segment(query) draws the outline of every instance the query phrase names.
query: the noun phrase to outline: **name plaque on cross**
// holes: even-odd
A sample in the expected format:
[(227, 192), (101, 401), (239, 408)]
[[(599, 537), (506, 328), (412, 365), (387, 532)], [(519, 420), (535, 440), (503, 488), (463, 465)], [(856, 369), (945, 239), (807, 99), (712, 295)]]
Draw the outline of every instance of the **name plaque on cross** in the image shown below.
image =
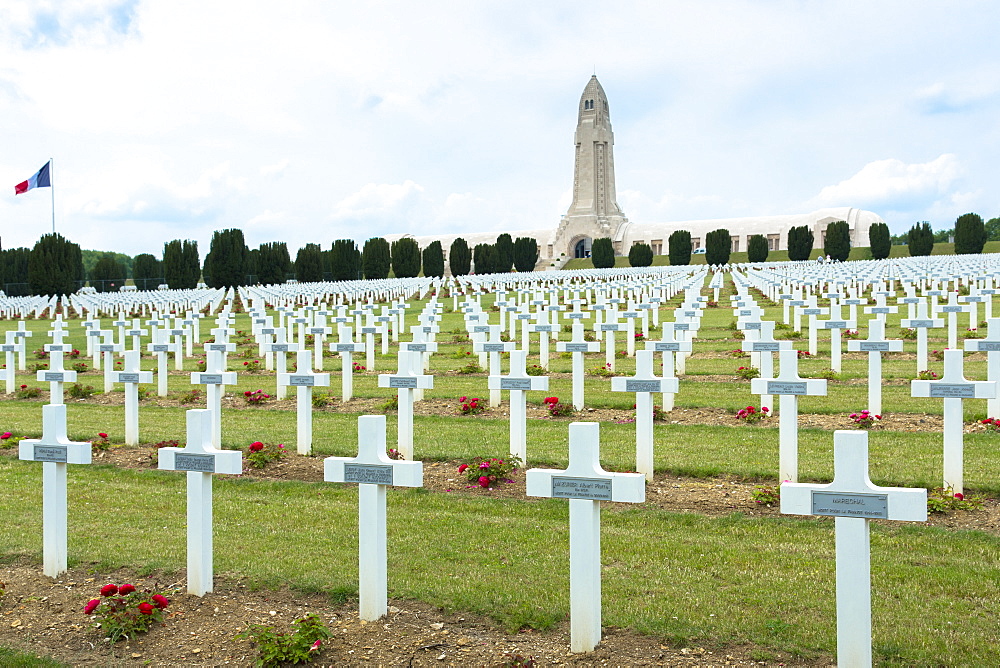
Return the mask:
[(66, 379), (64, 372), (44, 372), (43, 382), (64, 382)]
[(755, 341), (751, 343), (751, 348), (750, 352), (778, 352), (780, 349), (780, 342), (759, 342)]
[(552, 476), (551, 483), (551, 497), (557, 498), (582, 499), (600, 501), (610, 501), (612, 497), (612, 490), (613, 480), (596, 478), (574, 478), (558, 476)]
[(617, 324), (612, 324), (602, 323), (599, 327), (599, 331), (619, 331), (621, 325)]
[(414, 352), (427, 352), (427, 343), (407, 343), (405, 348), (409, 351)]
[(822, 491), (813, 490), (811, 496), (812, 514), (837, 517), (853, 517), (869, 519), (888, 519), (888, 495), (884, 494), (850, 493)]
[(350, 343), (336, 343), (335, 346), (334, 352), (354, 352), (354, 348), (356, 344)]
[(582, 319), (586, 318), (587, 314), (580, 312), (569, 312), (566, 317), (569, 319)]
[(67, 462), (67, 446), (51, 446), (35, 445), (33, 449), (33, 461), (64, 463)]
[(690, 330), (690, 323), (682, 323), (674, 322), (674, 331), (686, 331)]
[(589, 352), (589, 343), (578, 343), (566, 342), (565, 345), (565, 352)]
[(322, 335), (326, 333), (326, 328), (322, 327), (317, 327), (313, 328), (309, 328), (309, 333), (313, 335)]
[(284, 344), (274, 343), (276, 344), (271, 344), (270, 348), (271, 352), (288, 352), (288, 344)]
[(847, 329), (847, 321), (840, 321), (825, 321), (823, 324), (826, 329)]
[(222, 343), (211, 343), (206, 345), (206, 350), (213, 351), (223, 352), (227, 352), (227, 348), (228, 344)]
[(660, 380), (643, 380), (625, 379), (625, 392), (661, 392), (661, 384)]
[(668, 342), (659, 341), (655, 342), (651, 342), (652, 344), (651, 350), (658, 352), (680, 352), (680, 342)]
[(413, 377), (394, 377), (389, 377), (389, 388), (406, 389), (417, 389), (417, 378)]
[(767, 394), (778, 395), (805, 395), (807, 391), (807, 382), (789, 382), (769, 381), (767, 384)]
[(152, 344), (151, 348), (152, 352), (158, 353), (165, 352), (170, 352), (170, 344)]
[(871, 352), (890, 351), (890, 342), (886, 341), (877, 342), (863, 341), (858, 341), (858, 350), (862, 352)]
[(556, 330), (554, 325), (534, 325), (534, 331), (539, 332), (552, 332)]
[(223, 384), (223, 378), (222, 374), (207, 374), (203, 373), (198, 375), (200, 376), (199, 384), (214, 385), (219, 385)]
[(912, 319), (908, 320), (910, 328), (933, 328), (935, 323), (934, 320), (923, 320)]
[(748, 330), (760, 330), (762, 323), (760, 322), (747, 322), (743, 324), (743, 329)]
[(376, 327), (362, 327), (361, 329), (361, 333), (364, 334), (373, 334), (378, 333), (378, 328)]
[(872, 314), (888, 314), (892, 312), (892, 307), (872, 307), (867, 311)]
[(532, 388), (531, 378), (518, 378), (500, 377), (500, 390), (513, 390), (530, 391)]
[(389, 465), (359, 464), (354, 463), (344, 463), (344, 482), (370, 484), (393, 485), (393, 467)]
[(941, 308), (941, 312), (948, 313), (957, 313), (965, 311), (965, 307), (958, 305), (946, 305)]
[(174, 466), (175, 470), (184, 471), (190, 471), (206, 473), (215, 473), (215, 456), (210, 454), (190, 454), (179, 452), (174, 455)]
[(123, 372), (118, 374), (118, 382), (125, 383), (136, 383), (140, 382), (140, 377), (138, 373), (125, 373)]
[(475, 325), (472, 329), (472, 333), (490, 333), (490, 325)]
[(291, 386), (311, 387), (315, 385), (315, 375), (290, 375), (288, 384)]
[(979, 351), (1000, 351), (1000, 342), (979, 341), (977, 347)]
[[(505, 343), (483, 343), (482, 348), (483, 352), (491, 353), (494, 352), (505, 352)], [(409, 350), (413, 350), (412, 346)]]
[(930, 386), (930, 392), (929, 396), (932, 398), (976, 398), (975, 385), (959, 384), (935, 384)]

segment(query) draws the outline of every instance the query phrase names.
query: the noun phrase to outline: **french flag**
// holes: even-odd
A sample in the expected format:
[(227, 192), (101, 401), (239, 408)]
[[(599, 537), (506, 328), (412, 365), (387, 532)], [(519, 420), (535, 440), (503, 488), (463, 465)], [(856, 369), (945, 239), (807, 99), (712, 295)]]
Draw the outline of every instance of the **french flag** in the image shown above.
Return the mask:
[(36, 173), (27, 180), (16, 185), (15, 188), (15, 195), (24, 193), (33, 188), (46, 187), (51, 187), (50, 172), (50, 165), (51, 161), (49, 161)]

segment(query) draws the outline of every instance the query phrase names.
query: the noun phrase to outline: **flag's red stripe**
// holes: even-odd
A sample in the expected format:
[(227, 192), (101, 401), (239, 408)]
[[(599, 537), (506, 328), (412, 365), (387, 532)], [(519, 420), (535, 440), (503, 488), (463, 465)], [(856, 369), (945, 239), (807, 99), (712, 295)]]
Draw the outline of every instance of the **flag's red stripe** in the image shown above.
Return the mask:
[(28, 191), (29, 187), (29, 181), (25, 181), (20, 183), (15, 186), (15, 194), (21, 194)]

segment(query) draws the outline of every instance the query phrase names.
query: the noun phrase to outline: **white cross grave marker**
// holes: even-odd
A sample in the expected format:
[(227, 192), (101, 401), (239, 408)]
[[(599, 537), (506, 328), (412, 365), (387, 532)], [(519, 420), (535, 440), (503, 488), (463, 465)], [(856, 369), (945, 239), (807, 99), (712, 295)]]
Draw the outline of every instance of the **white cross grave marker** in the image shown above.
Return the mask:
[(386, 416), (359, 416), (358, 421), (358, 456), (353, 458), (341, 457), (329, 457), (324, 460), (324, 481), (359, 483), (358, 497), (359, 511), (359, 618), (366, 621), (375, 621), (387, 613), (387, 543), (386, 520), (386, 490), (388, 486), (423, 487), (422, 461), (391, 460), (386, 453)]
[(136, 350), (125, 351), (124, 358), (124, 370), (111, 372), (113, 382), (125, 384), (125, 444), (131, 446), (139, 445), (138, 391), (139, 383), (152, 383), (152, 371), (140, 371), (140, 352)]
[(187, 563), (188, 593), (200, 596), (213, 591), (213, 473), (238, 475), (242, 473), (243, 453), (237, 450), (220, 450), (212, 444), (213, 411), (204, 409), (195, 409), (186, 411), (187, 441), (184, 448), (163, 447), (158, 452), (158, 469), (187, 471)]
[(62, 403), (43, 405), (43, 434), (41, 439), (25, 439), (19, 442), (19, 460), (43, 462), (43, 573), (54, 578), (67, 570), (67, 533), (68, 529), (67, 492), (67, 475), (66, 464), (91, 464), (92, 445), (88, 442), (70, 442), (66, 434), (66, 406)]
[(823, 379), (804, 379), (799, 377), (797, 369), (798, 363), (797, 350), (781, 350), (779, 354), (780, 374), (774, 378), (755, 378), (751, 380), (751, 392), (761, 395), (779, 395), (779, 481), (797, 482), (798, 456), (798, 396), (825, 396), (827, 392), (827, 381)]
[[(990, 318), (986, 320), (988, 325), (987, 336), (983, 339), (966, 339), (965, 344), (966, 350), (971, 351), (987, 352), (987, 378), (991, 381), (1000, 381), (1000, 318)], [(1000, 415), (1000, 392), (998, 392), (997, 397), (987, 400), (987, 413), (989, 418)]]
[(7, 394), (13, 394), (15, 391), (16, 371), (16, 354), (24, 350), (24, 344), (23, 339), (19, 339), (14, 336), (15, 332), (7, 331), (5, 337), (5, 342), (0, 349), (5, 353), (5, 390)]
[[(661, 341), (646, 341), (646, 349), (662, 353), (662, 367), (664, 379), (675, 378), (674, 353), (691, 352), (691, 341), (676, 340), (673, 335), (674, 331), (674, 323), (664, 322), (660, 325), (661, 331)], [(670, 391), (663, 391), (662, 396), (663, 411), (673, 411), (675, 393)]]
[(420, 373), (418, 368), (420, 363), (420, 353), (401, 350), (397, 352), (398, 360), (398, 374), (378, 374), (378, 387), (398, 388), (397, 449), (402, 455), (405, 460), (413, 460), (413, 414), (414, 392), (418, 389), (433, 389), (433, 376)]
[(321, 386), (326, 387), (330, 385), (330, 375), (326, 373), (317, 373), (312, 371), (312, 351), (304, 347), (297, 352), (296, 372), (280, 374), (278, 378), (278, 386), (292, 386), (297, 388), (297, 452), (301, 455), (310, 455), (312, 447), (313, 418), (312, 413), (312, 395), (314, 386)]
[(944, 320), (927, 317), (928, 307), (926, 301), (918, 298), (916, 305), (916, 318), (901, 319), (900, 326), (906, 328), (912, 328), (917, 330), (917, 373), (928, 368), (927, 340), (929, 328), (938, 328), (944, 326)]
[(221, 399), (225, 385), (236, 385), (238, 375), (234, 372), (227, 372), (223, 370), (223, 353), (219, 351), (207, 350), (206, 371), (202, 372), (192, 372), (191, 377), (191, 384), (203, 384), (207, 386), (206, 397), (206, 407), (212, 414), (211, 445), (216, 448), (221, 448)]
[[(286, 329), (282, 327), (275, 329), (276, 342), (264, 344), (264, 350), (275, 354), (275, 369), (278, 376), (287, 373), (287, 352), (297, 352), (300, 348), (298, 344), (286, 342)], [(277, 384), (276, 389), (276, 397), (279, 401), (285, 399), (287, 395), (287, 386)]]
[(574, 319), (572, 326), (572, 339), (568, 342), (560, 342), (556, 343), (557, 352), (572, 352), (572, 393), (574, 409), (578, 411), (584, 409), (584, 382), (585, 378), (584, 361), (584, 353), (600, 351), (600, 342), (596, 341), (590, 342), (584, 340), (584, 327), (580, 319)]
[(652, 481), (654, 469), (653, 426), (653, 413), (652, 392), (677, 392), (679, 382), (676, 377), (662, 378), (655, 376), (653, 369), (654, 350), (641, 350), (636, 353), (636, 371), (635, 376), (612, 378), (612, 392), (633, 392), (636, 396), (636, 471), (644, 474), (647, 480)]
[(871, 593), (869, 520), (877, 518), (902, 521), (927, 521), (926, 490), (876, 486), (870, 480), (868, 473), (868, 432), (839, 430), (834, 432), (834, 457), (835, 475), (832, 483), (825, 485), (798, 483), (781, 484), (781, 513), (786, 514), (835, 516), (837, 641), (837, 665), (847, 667), (871, 666)]
[(342, 378), (342, 401), (347, 402), (353, 397), (353, 364), (352, 355), (356, 352), (363, 352), (366, 344), (353, 342), (352, 327), (341, 324), (338, 328), (338, 335), (339, 341), (330, 343), (329, 348), (331, 352), (339, 353), (342, 360), (341, 374)]
[[(501, 325), (489, 325), (489, 341), (474, 343), (474, 351), (489, 354), (489, 376), (499, 376), (501, 372), (501, 353), (513, 351), (516, 347), (516, 343), (512, 341), (506, 342), (500, 340), (502, 329)], [(491, 388), (489, 401), (491, 407), (496, 408), (501, 404), (500, 388)]]
[(495, 375), (488, 376), (488, 387), (492, 390), (510, 390), (509, 406), (510, 410), (509, 426), (510, 432), (510, 454), (518, 457), (524, 466), (526, 462), (526, 391), (548, 390), (548, 376), (529, 376), (526, 372), (527, 351), (521, 350), (513, 350), (510, 357), (510, 373), (506, 376)]
[(884, 322), (876, 317), (868, 321), (868, 339), (863, 341), (856, 340), (848, 342), (848, 351), (868, 351), (868, 411), (879, 416), (882, 412), (882, 363), (881, 356), (883, 352), (902, 352), (903, 342), (899, 340), (887, 340), (884, 336)]
[(942, 398), (944, 402), (943, 415), (944, 420), (943, 431), (944, 487), (952, 489), (953, 493), (964, 493), (963, 451), (964, 447), (962, 399), (981, 398), (995, 398), (997, 393), (997, 385), (995, 381), (967, 381), (964, 376), (964, 352), (958, 349), (944, 350), (944, 372), (940, 380), (911, 380), (911, 397), (921, 397)]
[(603, 470), (599, 460), (600, 443), (598, 423), (577, 422), (569, 424), (569, 465), (566, 470), (531, 469), (526, 472), (526, 496), (569, 498), (570, 514), (570, 562), (571, 652), (591, 652), (601, 640), (601, 612), (600, 501), (639, 503), (645, 501), (645, 479), (640, 473), (610, 473)]

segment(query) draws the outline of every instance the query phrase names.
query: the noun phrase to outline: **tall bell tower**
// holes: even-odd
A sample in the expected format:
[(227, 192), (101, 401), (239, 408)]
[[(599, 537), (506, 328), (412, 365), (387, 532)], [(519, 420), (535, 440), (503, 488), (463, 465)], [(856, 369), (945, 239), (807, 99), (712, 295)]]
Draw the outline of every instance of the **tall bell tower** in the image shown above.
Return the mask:
[(609, 237), (614, 238), (620, 226), (628, 221), (617, 204), (613, 152), (614, 139), (610, 119), (609, 106), (605, 92), (595, 74), (587, 84), (579, 102), (578, 121), (575, 133), (575, 149), (573, 195), (572, 203), (560, 224), (553, 241), (553, 250), (556, 255), (565, 251), (569, 257), (580, 256), (582, 250), (589, 251), (592, 238)]

